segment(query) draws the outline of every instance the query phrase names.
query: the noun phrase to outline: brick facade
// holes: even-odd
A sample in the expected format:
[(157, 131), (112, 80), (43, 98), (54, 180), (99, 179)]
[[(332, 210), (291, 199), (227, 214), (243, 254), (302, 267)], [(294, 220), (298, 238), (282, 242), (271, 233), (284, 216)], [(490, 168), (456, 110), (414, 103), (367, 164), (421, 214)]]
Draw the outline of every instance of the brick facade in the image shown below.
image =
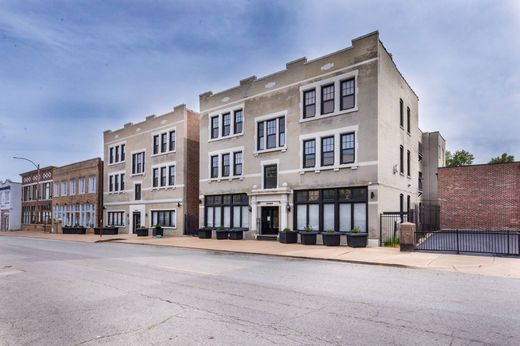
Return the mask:
[(438, 173), (439, 199), (441, 210), (441, 229), (468, 229), (491, 230), (520, 230), (520, 162), (514, 163), (477, 165), (452, 168), (439, 168)]

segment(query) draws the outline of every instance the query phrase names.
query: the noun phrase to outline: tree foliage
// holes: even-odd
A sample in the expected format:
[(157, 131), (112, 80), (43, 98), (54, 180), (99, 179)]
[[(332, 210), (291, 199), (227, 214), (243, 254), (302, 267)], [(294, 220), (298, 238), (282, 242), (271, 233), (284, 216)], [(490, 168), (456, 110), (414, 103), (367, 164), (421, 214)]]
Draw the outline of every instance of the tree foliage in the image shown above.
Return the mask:
[(457, 167), (461, 166), (470, 165), (473, 163), (474, 159), (474, 155), (464, 150), (458, 150), (453, 153), (453, 155), (450, 151), (446, 151), (446, 166), (449, 167)]
[(508, 155), (507, 153), (503, 153), (502, 155), (495, 157), (492, 158), (489, 163), (492, 164), (503, 163), (507, 163), (514, 162), (515, 159), (513, 155)]

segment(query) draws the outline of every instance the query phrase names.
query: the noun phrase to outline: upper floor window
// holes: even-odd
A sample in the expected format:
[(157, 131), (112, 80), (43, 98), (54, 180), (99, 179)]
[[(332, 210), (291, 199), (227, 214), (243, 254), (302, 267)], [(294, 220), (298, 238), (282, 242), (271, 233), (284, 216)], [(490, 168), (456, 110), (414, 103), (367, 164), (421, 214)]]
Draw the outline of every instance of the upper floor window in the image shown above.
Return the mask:
[(218, 137), (219, 133), (219, 116), (213, 116), (211, 119), (211, 138), (213, 139)]
[(169, 132), (169, 151), (175, 151), (176, 147), (176, 132), (174, 130)]
[(67, 196), (67, 183), (66, 181), (62, 181), (61, 184), (61, 196)]
[(243, 163), (242, 152), (235, 152), (234, 155), (234, 162), (233, 175), (238, 176), (238, 175), (242, 175)]
[(343, 164), (353, 163), (355, 160), (355, 134), (353, 133), (348, 133), (350, 134), (345, 134), (341, 135), (341, 150), (340, 163)]
[(145, 159), (145, 153), (143, 152), (139, 152), (141, 153), (136, 153), (132, 155), (132, 174), (140, 174), (144, 173)]
[(119, 145), (113, 146), (109, 148), (109, 164), (113, 164), (125, 161), (125, 144), (121, 144)]
[(404, 149), (402, 145), (400, 147), (400, 173), (403, 174), (404, 174)]
[(264, 189), (278, 188), (277, 187), (277, 164), (272, 164), (274, 165), (265, 165), (264, 168)]
[(330, 84), (330, 85), (323, 86), (321, 89), (321, 96), (322, 100), (321, 109), (321, 114), (326, 114), (335, 112), (334, 111), (334, 84)]
[(59, 197), (59, 185), (56, 183), (54, 183), (53, 188), (53, 193), (54, 197)]
[(85, 178), (79, 178), (78, 181), (78, 192), (81, 196), (81, 194), (85, 194)]
[(307, 140), (303, 142), (304, 150), (303, 166), (304, 168), (308, 168), (315, 167), (315, 160), (316, 154), (315, 149), (316, 151), (315, 143), (316, 143), (315, 139), (310, 139), (312, 140)]
[(322, 138), (322, 142), (321, 165), (323, 166), (327, 166), (334, 165), (334, 137), (333, 136), (329, 137)]
[(153, 136), (153, 155), (160, 154), (175, 151), (176, 143), (176, 134), (175, 130), (171, 130), (163, 133), (157, 134)]
[(119, 174), (115, 174), (109, 175), (109, 192), (115, 192), (124, 191), (125, 185), (125, 176), (124, 172)]
[(243, 129), (243, 112), (241, 108), (240, 110), (236, 110), (234, 113), (234, 134), (237, 134), (242, 133)]
[(286, 143), (286, 137), (285, 116), (257, 122), (257, 150), (260, 151), (266, 149), (272, 149), (284, 147)]
[(152, 171), (152, 186), (154, 187), (158, 187), (159, 185), (159, 170), (158, 168), (154, 168)]
[(303, 95), (304, 100), (303, 107), (304, 105), (303, 112), (303, 117), (306, 118), (314, 117), (316, 113), (316, 91), (317, 90), (313, 89), (311, 90), (305, 91)]
[(166, 186), (167, 176), (167, 167), (161, 167), (160, 170), (160, 186)]
[(400, 99), (400, 126), (404, 128), (404, 103), (402, 99)]
[(168, 180), (168, 185), (172, 186), (175, 185), (175, 181), (176, 171), (175, 165), (172, 165), (168, 167), (168, 173), (169, 171)]
[(407, 176), (410, 177), (411, 175), (411, 155), (410, 150), (407, 150)]
[(228, 177), (230, 174), (230, 154), (228, 153), (222, 155), (222, 176), (224, 177)]
[(51, 186), (50, 188), (51, 183), (49, 182), (47, 183), (43, 183), (42, 188), (42, 199), (45, 200), (50, 200), (51, 196), (50, 192), (51, 190)]
[(161, 152), (166, 152), (167, 150), (168, 140), (167, 133), (162, 133), (161, 136)]
[(141, 200), (141, 184), (135, 184), (134, 187), (134, 200)]
[(211, 178), (217, 178), (218, 176), (218, 155), (213, 155), (215, 156), (211, 156)]
[(222, 136), (228, 136), (230, 135), (231, 127), (231, 117), (230, 113), (227, 113), (222, 115), (222, 123), (223, 121), (222, 129)]
[(341, 110), (343, 110), (350, 109), (355, 107), (355, 80), (356, 79), (352, 78), (341, 82), (341, 106), (340, 104)]
[(153, 154), (158, 154), (159, 152), (159, 135), (154, 135), (153, 138)]
[(411, 108), (407, 107), (407, 132), (410, 133), (411, 127), (411, 114), (410, 109)]
[(96, 188), (96, 176), (90, 176), (88, 180), (88, 192), (91, 193), (95, 193), (97, 189)]

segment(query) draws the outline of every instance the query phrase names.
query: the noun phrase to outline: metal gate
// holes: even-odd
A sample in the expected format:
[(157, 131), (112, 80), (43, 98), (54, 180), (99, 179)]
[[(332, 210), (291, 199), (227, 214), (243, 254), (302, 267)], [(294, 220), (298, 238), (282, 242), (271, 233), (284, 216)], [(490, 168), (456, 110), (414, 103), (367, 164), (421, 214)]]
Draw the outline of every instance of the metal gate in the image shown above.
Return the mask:
[(380, 215), (380, 246), (398, 246), (400, 241), (399, 226), (403, 222), (408, 222), (408, 212), (385, 212)]

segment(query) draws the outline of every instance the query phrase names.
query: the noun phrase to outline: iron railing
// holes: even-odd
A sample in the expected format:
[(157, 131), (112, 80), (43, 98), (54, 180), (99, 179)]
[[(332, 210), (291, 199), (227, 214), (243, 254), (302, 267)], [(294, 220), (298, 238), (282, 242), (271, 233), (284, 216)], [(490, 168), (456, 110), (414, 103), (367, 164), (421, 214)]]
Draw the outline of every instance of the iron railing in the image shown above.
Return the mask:
[(437, 231), (416, 231), (416, 249), (420, 251), (451, 252), (459, 254), (462, 253), (475, 253), (499, 255), (520, 256), (520, 231), (491, 231), (469, 230), (441, 230)]

